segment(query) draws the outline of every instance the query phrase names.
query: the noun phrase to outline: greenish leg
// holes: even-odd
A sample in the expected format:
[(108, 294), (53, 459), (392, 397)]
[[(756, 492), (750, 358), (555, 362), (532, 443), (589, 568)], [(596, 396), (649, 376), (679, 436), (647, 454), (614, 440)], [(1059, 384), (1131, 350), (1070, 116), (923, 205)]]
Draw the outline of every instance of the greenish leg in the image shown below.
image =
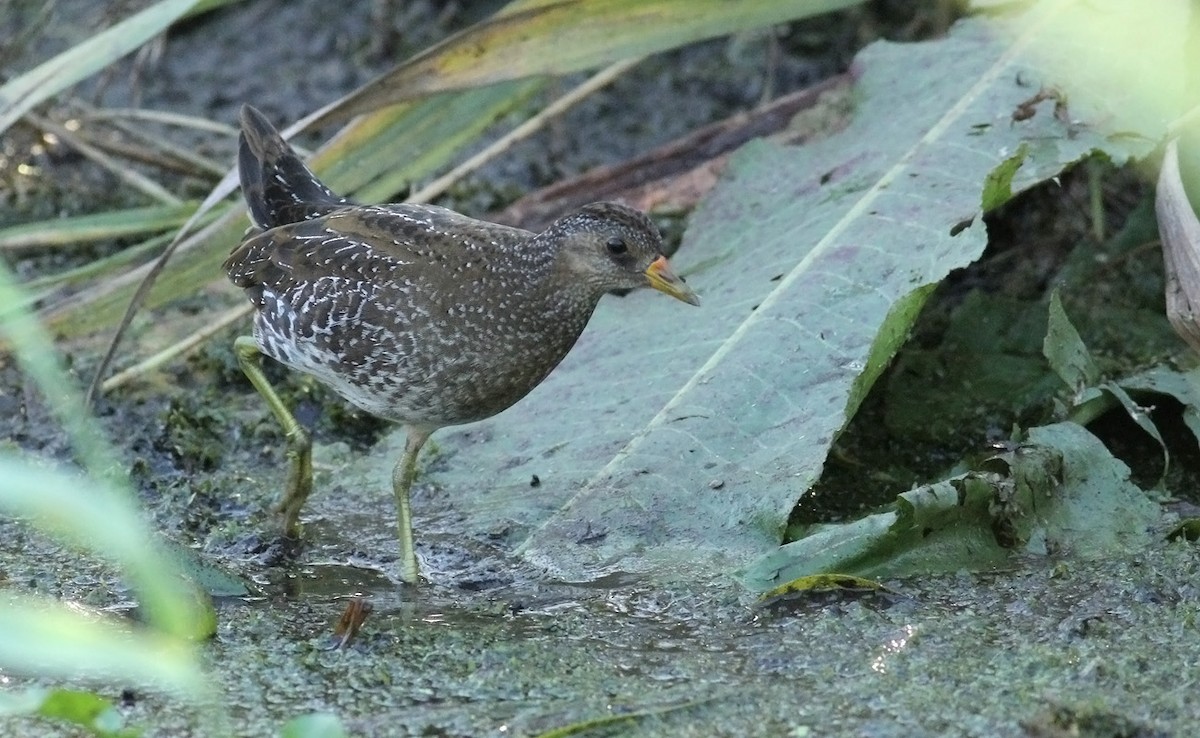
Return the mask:
[(253, 338), (248, 336), (242, 336), (235, 339), (234, 350), (243, 372), (270, 407), (283, 429), (287, 443), (287, 457), (290, 464), (285, 492), (276, 507), (276, 511), (282, 514), (284, 534), (292, 538), (298, 535), (298, 523), (300, 511), (312, 488), (312, 446), (310, 436), (298, 423), (271, 386), (262, 370), (261, 354)]
[(405, 583), (418, 584), (419, 570), (415, 551), (410, 500), (410, 491), (416, 475), (417, 461), (420, 450), (430, 435), (432, 431), (408, 427), (404, 453), (395, 466), (393, 472), (393, 490), (396, 501), (398, 534), (401, 549), (400, 576)]

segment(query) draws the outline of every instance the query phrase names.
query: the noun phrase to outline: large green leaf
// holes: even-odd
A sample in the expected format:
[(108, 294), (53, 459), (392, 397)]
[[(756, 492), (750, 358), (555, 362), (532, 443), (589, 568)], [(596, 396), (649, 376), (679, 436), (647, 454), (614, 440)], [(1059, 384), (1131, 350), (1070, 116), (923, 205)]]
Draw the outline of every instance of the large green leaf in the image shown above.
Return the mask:
[[(606, 567), (639, 569), (703, 561), (707, 568), (732, 566), (777, 543), (791, 508), (819, 476), (828, 448), (856, 407), (856, 402), (906, 335), (929, 286), (978, 257), (987, 240), (979, 215), (986, 177), (1028, 140), (1028, 156), (1010, 183), (1013, 193), (1022, 191), (1101, 147), (1119, 161), (1132, 153), (1085, 128), (1078, 132), (1046, 112), (1014, 125), (1011, 113), (1031, 93), (1022, 81), (1038, 73), (1019, 61), (1021, 49), (1037, 40), (1034, 30), (1006, 41), (994, 36), (986, 23), (961, 23), (946, 40), (916, 45), (875, 44), (858, 57), (860, 107), (846, 132), (799, 149), (762, 142), (746, 147), (731, 164), (725, 180), (693, 218), (686, 247), (698, 259), (728, 255), (717, 271), (696, 276), (706, 317), (671, 330), (672, 358), (669, 397), (632, 437), (526, 544), (527, 554), (544, 565), (564, 566), (576, 575)], [(580, 546), (572, 532), (585, 523), (608, 531), (602, 542)]]
[[(734, 569), (777, 545), (790, 509), (819, 476), (829, 447), (863, 394), (904, 339), (930, 285), (979, 256), (987, 240), (979, 217), (985, 179), (1027, 141), (1027, 156), (1009, 184), (1015, 194), (1054, 175), (1099, 147), (1118, 162), (1145, 148), (1106, 138), (1084, 121), (1068, 123), (1045, 111), (1015, 123), (1011, 113), (1034, 93), (1025, 81), (1039, 74), (1019, 60), (1021, 51), (1037, 40), (1035, 30), (1010, 39), (990, 34), (988, 23), (961, 23), (946, 40), (912, 45), (876, 43), (856, 59), (860, 107), (846, 131), (800, 148), (756, 141), (733, 158), (721, 184), (693, 218), (678, 261), (716, 265), (691, 277), (705, 304), (697, 311), (648, 293), (604, 302), (571, 356), (540, 389), (499, 418), (437, 438), (448, 458), (429, 478), (448, 489), (454, 514), (478, 531), (502, 531), (532, 561), (569, 579), (590, 579), (610, 572), (654, 570), (675, 577), (694, 567), (708, 572)], [(361, 487), (377, 490), (376, 505), (384, 505), (391, 458), (382, 458)], [(389, 447), (397, 455), (403, 441), (396, 437)]]
[(1151, 527), (1161, 522), (1161, 509), (1129, 480), (1129, 469), (1086, 430), (1072, 422), (1032, 429), (1027, 444), (989, 461), (1004, 473), (968, 474), (941, 483), (920, 487), (898, 497), (893, 509), (849, 523), (823, 526), (758, 560), (747, 571), (744, 578), (751, 589), (764, 592), (791, 580), (820, 573), (837, 573), (880, 578), (963, 570), (982, 570), (1004, 566), (1014, 553), (1095, 556), (1125, 552), (1149, 544)]

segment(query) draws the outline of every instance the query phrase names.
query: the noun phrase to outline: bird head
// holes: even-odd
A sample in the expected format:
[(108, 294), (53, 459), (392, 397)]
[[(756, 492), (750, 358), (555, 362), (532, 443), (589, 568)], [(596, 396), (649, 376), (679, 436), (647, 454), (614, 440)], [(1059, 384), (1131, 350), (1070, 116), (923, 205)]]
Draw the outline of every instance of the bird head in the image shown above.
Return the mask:
[(642, 212), (616, 203), (600, 202), (587, 205), (559, 219), (542, 234), (560, 244), (560, 262), (576, 282), (585, 284), (598, 296), (612, 290), (651, 287), (693, 305), (699, 305), (699, 297), (672, 270), (667, 259), (662, 253), (662, 240), (653, 222)]

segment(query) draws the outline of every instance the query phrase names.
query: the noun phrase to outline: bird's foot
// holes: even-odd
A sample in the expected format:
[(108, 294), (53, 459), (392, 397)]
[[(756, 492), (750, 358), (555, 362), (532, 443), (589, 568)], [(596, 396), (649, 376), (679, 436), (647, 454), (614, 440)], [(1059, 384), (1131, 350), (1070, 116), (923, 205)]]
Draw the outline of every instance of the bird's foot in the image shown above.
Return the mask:
[(299, 515), (312, 489), (312, 451), (311, 438), (305, 430), (297, 427), (288, 436), (288, 449), (287, 454), (289, 469), (285, 493), (275, 507), (275, 511), (282, 516), (282, 530), (285, 537), (295, 538), (299, 536)]

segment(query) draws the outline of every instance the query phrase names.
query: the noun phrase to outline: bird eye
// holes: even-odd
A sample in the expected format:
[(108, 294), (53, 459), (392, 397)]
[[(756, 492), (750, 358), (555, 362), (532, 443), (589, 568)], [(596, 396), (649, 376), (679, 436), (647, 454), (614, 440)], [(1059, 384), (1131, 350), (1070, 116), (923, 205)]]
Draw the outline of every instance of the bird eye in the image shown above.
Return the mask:
[(627, 245), (623, 238), (615, 236), (614, 237), (610, 237), (606, 243), (606, 247), (609, 254), (614, 256), (618, 256), (626, 254), (628, 250)]

